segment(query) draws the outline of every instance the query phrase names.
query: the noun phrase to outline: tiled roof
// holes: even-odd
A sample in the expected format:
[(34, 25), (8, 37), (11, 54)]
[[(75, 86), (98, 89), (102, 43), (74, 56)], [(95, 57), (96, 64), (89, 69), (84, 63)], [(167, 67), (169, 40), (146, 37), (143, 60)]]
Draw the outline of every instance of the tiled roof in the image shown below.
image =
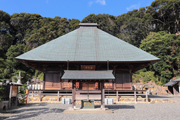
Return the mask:
[(70, 70), (66, 70), (63, 72), (65, 72), (63, 76), (62, 75), (62, 79), (75, 80), (84, 79), (88, 80), (87, 79), (91, 80), (95, 79), (93, 80), (98, 80), (102, 79), (100, 80), (104, 79), (102, 80), (107, 79), (115, 79), (114, 75), (112, 74), (112, 70), (104, 71), (85, 71), (79, 70), (81, 71)]
[(95, 26), (94, 27), (90, 26), (88, 28), (86, 24), (82, 24), (87, 27), (81, 27), (69, 33), (59, 37), (34, 49), (31, 50), (15, 58), (18, 59), (23, 60), (44, 61), (97, 61), (105, 61), (109, 60), (110, 62), (113, 61), (119, 61), (121, 62), (128, 61), (132, 62), (137, 61), (153, 61), (158, 60), (160, 59), (156, 57), (132, 45), (124, 41), (105, 32), (99, 29)]

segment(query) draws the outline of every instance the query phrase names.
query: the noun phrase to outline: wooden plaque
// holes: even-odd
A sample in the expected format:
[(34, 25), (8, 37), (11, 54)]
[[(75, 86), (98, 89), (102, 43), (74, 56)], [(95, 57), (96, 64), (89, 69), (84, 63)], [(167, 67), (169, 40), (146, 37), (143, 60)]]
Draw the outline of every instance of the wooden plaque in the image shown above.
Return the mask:
[(12, 97), (16, 97), (17, 95), (18, 90), (18, 86), (12, 86), (11, 98)]
[(95, 70), (95, 65), (81, 65), (81, 70)]

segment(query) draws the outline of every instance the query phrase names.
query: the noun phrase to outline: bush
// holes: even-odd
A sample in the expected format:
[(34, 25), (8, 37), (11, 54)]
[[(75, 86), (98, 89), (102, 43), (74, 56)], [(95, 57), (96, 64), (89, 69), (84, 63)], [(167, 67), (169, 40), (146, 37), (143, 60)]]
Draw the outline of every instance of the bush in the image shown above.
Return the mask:
[(133, 81), (137, 83), (138, 82), (140, 82), (140, 78), (141, 79), (143, 83), (148, 83), (146, 82), (152, 81), (156, 82), (156, 77), (154, 77), (154, 72), (150, 71), (146, 71), (148, 72), (141, 72), (138, 74), (133, 74), (133, 75), (132, 77)]

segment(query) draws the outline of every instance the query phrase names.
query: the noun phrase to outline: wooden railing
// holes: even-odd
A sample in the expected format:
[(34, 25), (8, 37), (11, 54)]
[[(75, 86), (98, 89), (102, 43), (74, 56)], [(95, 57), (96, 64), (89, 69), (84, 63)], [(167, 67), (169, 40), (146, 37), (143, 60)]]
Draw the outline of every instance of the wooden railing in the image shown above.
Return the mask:
[[(148, 95), (147, 90), (109, 90), (111, 91), (106, 91), (105, 96), (116, 96), (117, 98), (117, 103), (118, 101), (119, 96), (134, 96), (135, 102), (137, 102), (137, 96), (146, 96), (146, 102), (148, 102)], [(72, 95), (71, 90), (66, 91), (64, 90), (29, 90), (29, 92), (27, 96), (27, 100), (29, 100), (29, 96), (31, 91), (31, 95), (34, 96), (34, 94), (38, 95), (39, 97), (39, 101), (41, 101), (41, 95), (48, 95), (57, 96), (58, 99), (56, 100), (59, 101), (59, 96), (70, 96)], [(76, 93), (78, 94), (82, 93), (82, 94), (90, 92), (89, 93), (101, 94), (101, 90), (77, 90)], [(47, 92), (53, 91), (53, 93), (41, 93), (44, 91), (49, 91)], [(106, 93), (109, 92), (110, 92), (110, 94)], [(35, 92), (37, 93), (34, 93)]]

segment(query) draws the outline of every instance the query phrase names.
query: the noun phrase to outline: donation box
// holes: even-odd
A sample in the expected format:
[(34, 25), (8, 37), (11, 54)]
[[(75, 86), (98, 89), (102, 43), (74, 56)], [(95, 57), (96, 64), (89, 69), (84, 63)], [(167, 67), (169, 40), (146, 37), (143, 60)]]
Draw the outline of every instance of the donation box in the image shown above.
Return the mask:
[(94, 109), (94, 100), (81, 100), (81, 108), (84, 109)]

